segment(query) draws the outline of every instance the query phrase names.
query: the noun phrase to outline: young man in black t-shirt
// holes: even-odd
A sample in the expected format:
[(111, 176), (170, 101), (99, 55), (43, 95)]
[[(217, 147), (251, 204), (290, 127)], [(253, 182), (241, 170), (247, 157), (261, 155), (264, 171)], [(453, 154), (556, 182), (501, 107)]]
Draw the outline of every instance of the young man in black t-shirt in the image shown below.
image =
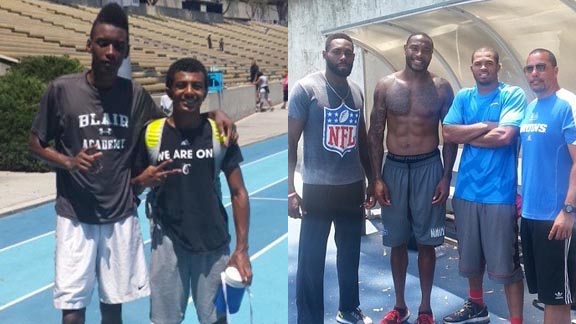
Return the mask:
[[(141, 173), (132, 180), (135, 185), (152, 188), (153, 192), (148, 201), (152, 210), (152, 229), (151, 278), (151, 323), (180, 323), (183, 319), (191, 290), (200, 323), (226, 323), (225, 313), (217, 313), (214, 302), (220, 283), (220, 274), (228, 265), (237, 268), (245, 284), (250, 284), (252, 275), (248, 246), (249, 201), (239, 164), (243, 160), (237, 143), (226, 147), (221, 144), (223, 140), (212, 120), (200, 115), (200, 107), (207, 94), (208, 80), (206, 69), (199, 61), (191, 58), (177, 60), (169, 69), (166, 82), (167, 93), (173, 101), (173, 113), (169, 118), (152, 121), (142, 133), (135, 157), (134, 174)], [(230, 257), (228, 219), (215, 184), (220, 170), (224, 171), (230, 190), (236, 234), (236, 248)]]

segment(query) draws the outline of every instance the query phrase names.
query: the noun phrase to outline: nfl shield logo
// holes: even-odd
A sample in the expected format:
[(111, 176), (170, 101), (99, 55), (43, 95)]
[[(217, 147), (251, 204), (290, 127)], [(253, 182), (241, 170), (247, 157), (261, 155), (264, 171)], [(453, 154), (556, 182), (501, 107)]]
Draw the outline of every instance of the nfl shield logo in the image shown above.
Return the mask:
[(357, 133), (357, 129), (360, 117), (360, 109), (355, 110), (350, 108), (343, 103), (342, 105), (336, 108), (332, 108), (324, 107), (323, 145), (326, 150), (337, 153), (342, 157), (348, 152), (352, 151), (356, 147)]

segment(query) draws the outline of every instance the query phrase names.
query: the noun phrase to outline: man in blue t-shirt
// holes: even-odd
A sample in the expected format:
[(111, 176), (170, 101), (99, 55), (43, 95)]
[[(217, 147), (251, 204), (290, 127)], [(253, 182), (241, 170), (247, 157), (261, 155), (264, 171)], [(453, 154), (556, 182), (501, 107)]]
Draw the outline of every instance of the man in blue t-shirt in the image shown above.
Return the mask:
[[(327, 70), (310, 74), (297, 82), (290, 95), (288, 117), (288, 212), (290, 217), (301, 218), (296, 289), (298, 316), (298, 324), (324, 323), (323, 283), (327, 241), (332, 223), (334, 226), (337, 255), (338, 280), (340, 294), (339, 309), (336, 319), (338, 323), (371, 324), (372, 320), (360, 311), (358, 276), (361, 237), (364, 218), (364, 207), (371, 208), (374, 204), (373, 198), (365, 203), (365, 175), (371, 179), (370, 163), (368, 156), (367, 137), (363, 114), (363, 97), (359, 86), (347, 78), (352, 69), (355, 55), (352, 39), (346, 34), (339, 33), (328, 36), (323, 53)], [(303, 133), (304, 139), (302, 166), (303, 191), (301, 195), (295, 191), (294, 176), (297, 161), (298, 141)]]
[(498, 54), (494, 49), (483, 47), (473, 52), (471, 70), (476, 82), (475, 87), (462, 89), (458, 92), (449, 111), (444, 120), (443, 135), (445, 140), (464, 145), (457, 178), (453, 204), (458, 241), (459, 259), (459, 273), (469, 280), (469, 297), (462, 308), (444, 318), (444, 323), (489, 323), (489, 317), (482, 293), (483, 277), (485, 270), (491, 280), (504, 284), (512, 324), (522, 323), (523, 300), (523, 276), (518, 253), (518, 230), (515, 205), (517, 181), (518, 130), (526, 104), (525, 94), (522, 89), (499, 82), (498, 73), (501, 67)]
[(548, 50), (539, 48), (530, 52), (524, 71), (531, 88), (537, 98), (528, 105), (520, 130), (522, 145), (522, 190), (523, 198), (521, 235), (524, 260), (524, 266), (529, 292), (538, 294), (538, 300), (544, 304), (544, 324), (563, 323), (570, 323), (570, 304), (575, 303), (576, 287), (576, 242), (574, 238), (574, 223), (576, 211), (576, 95), (560, 87), (557, 79), (558, 69), (555, 55)]

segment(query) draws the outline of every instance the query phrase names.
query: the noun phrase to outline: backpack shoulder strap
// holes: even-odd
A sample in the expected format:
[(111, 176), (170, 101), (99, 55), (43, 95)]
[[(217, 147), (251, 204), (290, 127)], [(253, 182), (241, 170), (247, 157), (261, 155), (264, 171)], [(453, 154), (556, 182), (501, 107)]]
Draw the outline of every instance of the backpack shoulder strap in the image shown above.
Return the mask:
[(162, 118), (151, 121), (146, 127), (145, 134), (145, 143), (147, 148), (149, 160), (151, 164), (156, 165), (157, 163), (161, 141), (161, 137), (166, 120), (166, 118)]
[(212, 131), (213, 151), (214, 156), (215, 168), (214, 167), (215, 172), (215, 176), (218, 177), (223, 159), (226, 153), (226, 146), (224, 146), (225, 139), (226, 139), (225, 135), (220, 132), (214, 120), (210, 118), (207, 119), (210, 123)]

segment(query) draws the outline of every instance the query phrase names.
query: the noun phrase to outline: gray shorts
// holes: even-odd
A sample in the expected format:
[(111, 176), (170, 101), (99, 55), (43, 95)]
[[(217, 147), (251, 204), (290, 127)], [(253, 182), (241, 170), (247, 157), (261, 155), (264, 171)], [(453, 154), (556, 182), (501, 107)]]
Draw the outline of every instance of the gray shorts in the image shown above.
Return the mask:
[(222, 248), (216, 251), (205, 253), (192, 253), (172, 241), (163, 231), (160, 224), (156, 223), (152, 231), (152, 246), (150, 268), (151, 307), (150, 314), (151, 322), (155, 324), (173, 324), (181, 323), (184, 319), (189, 297), (191, 291), (199, 322), (203, 324), (213, 323), (227, 315), (224, 313), (217, 313), (214, 301), (221, 284), (220, 273), (225, 270), (229, 259), (229, 247)]
[(498, 283), (508, 284), (524, 279), (519, 257), (518, 226), (515, 205), (501, 204), (485, 204), (472, 202), (454, 197), (452, 202), (455, 214), (455, 222), (458, 241), (459, 261), (459, 271), (462, 276), (468, 278), (475, 278), (483, 275), (485, 268), (490, 279)]
[(383, 228), (383, 245), (394, 247), (407, 243), (413, 233), (417, 243), (425, 245), (441, 245), (444, 240), (446, 209), (445, 204), (431, 205), (435, 189), (443, 174), (443, 167), (438, 150), (427, 154), (404, 157), (405, 161), (399, 161), (400, 157), (388, 154), (384, 166), (382, 178), (389, 190), (391, 201), (391, 206), (383, 206), (381, 211)]

